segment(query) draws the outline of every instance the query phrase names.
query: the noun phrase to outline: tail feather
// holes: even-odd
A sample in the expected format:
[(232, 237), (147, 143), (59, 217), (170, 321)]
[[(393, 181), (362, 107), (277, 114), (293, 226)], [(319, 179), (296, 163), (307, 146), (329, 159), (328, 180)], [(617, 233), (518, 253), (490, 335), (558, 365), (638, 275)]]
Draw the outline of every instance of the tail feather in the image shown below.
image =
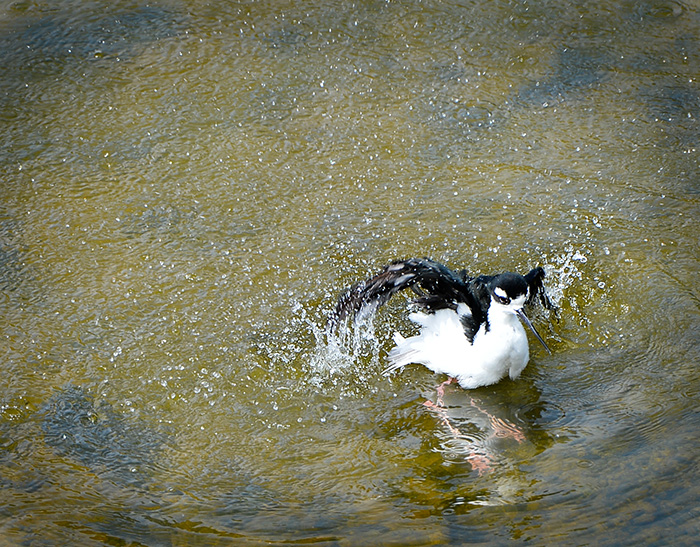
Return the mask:
[(395, 347), (390, 350), (388, 357), (390, 364), (382, 373), (385, 376), (411, 363), (415, 363), (420, 352), (411, 346), (410, 339), (405, 338), (399, 333), (395, 331), (394, 336)]
[(539, 298), (540, 302), (545, 309), (553, 311), (554, 307), (545, 290), (544, 286), (545, 270), (541, 267), (536, 267), (529, 272), (524, 276), (529, 286), (529, 291), (530, 295), (528, 299), (528, 304), (534, 304), (536, 298)]

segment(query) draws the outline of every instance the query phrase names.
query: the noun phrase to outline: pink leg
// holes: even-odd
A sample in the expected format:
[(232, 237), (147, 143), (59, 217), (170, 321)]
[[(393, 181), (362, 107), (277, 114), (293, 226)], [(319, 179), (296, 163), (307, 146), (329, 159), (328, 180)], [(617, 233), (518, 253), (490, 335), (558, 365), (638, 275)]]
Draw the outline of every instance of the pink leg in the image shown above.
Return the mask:
[(458, 381), (455, 378), (451, 377), (442, 383), (437, 387), (437, 403), (439, 406), (443, 406), (443, 397), (445, 392), (445, 388), (449, 385)]
[[(443, 423), (449, 430), (453, 437), (458, 438), (463, 437), (459, 429), (452, 425), (446, 411), (443, 407), (441, 401), (439, 405), (430, 401), (425, 401), (423, 405), (438, 415)], [(472, 451), (467, 458), (473, 470), (477, 472), (479, 476), (491, 470), (490, 463), (488, 456)]]
[(455, 427), (451, 424), (447, 415), (446, 411), (441, 404), (437, 404), (430, 401), (425, 401), (423, 405), (434, 412), (438, 415), (445, 426), (449, 429), (451, 434), (456, 437), (461, 436), (461, 432)]
[(477, 472), (479, 476), (491, 471), (490, 462), (487, 456), (474, 452), (468, 457), (468, 460), (471, 465), (473, 470)]
[(503, 438), (511, 437), (519, 443), (523, 442), (525, 439), (525, 435), (513, 424), (503, 419), (494, 416), (479, 407), (472, 398), (471, 400), (471, 405), (487, 416), (494, 430), (493, 436)]

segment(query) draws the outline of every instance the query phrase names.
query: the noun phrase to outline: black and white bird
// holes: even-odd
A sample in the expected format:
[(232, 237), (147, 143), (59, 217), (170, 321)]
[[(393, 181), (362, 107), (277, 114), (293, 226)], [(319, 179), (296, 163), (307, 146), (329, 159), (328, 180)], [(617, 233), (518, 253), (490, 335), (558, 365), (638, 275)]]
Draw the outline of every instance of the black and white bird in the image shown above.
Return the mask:
[(515, 380), (527, 365), (529, 358), (529, 348), (526, 333), (520, 321), (526, 324), (550, 354), (550, 350), (523, 311), (524, 306), (538, 300), (547, 310), (553, 307), (543, 287), (544, 270), (538, 266), (525, 275), (509, 272), (496, 275), (471, 277), (464, 270), (456, 272), (431, 259), (413, 259), (393, 261), (378, 274), (354, 286), (341, 296), (331, 317), (330, 324), (334, 327), (348, 316), (359, 316), (372, 313), (399, 291), (411, 288), (417, 296), (412, 303), (417, 310), (409, 315), (410, 320), (420, 326), (420, 334), (406, 338), (397, 332), (393, 335), (396, 345), (389, 353), (390, 366), (384, 371), (386, 375), (411, 363), (422, 364), (434, 372), (446, 374), (467, 389), (493, 384), (508, 376)]

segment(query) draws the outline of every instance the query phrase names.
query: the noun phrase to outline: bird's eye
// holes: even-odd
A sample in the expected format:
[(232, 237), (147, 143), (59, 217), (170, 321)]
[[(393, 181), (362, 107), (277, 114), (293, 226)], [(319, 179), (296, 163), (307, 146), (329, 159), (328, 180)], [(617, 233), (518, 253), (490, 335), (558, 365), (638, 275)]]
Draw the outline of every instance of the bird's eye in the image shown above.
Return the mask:
[(510, 303), (510, 299), (506, 296), (501, 296), (497, 294), (494, 294), (494, 298), (495, 298), (497, 302), (503, 305), (507, 305)]

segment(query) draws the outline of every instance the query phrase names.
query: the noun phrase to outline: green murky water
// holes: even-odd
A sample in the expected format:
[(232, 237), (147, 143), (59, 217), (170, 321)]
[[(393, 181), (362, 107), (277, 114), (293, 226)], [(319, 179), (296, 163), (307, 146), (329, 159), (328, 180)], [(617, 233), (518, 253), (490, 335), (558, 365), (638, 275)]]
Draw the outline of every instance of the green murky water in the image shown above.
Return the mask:
[[(160, 545), (218, 544), (423, 545), (503, 544), (513, 539), (534, 544), (693, 544), (700, 532), (698, 445), (700, 366), (699, 218), (700, 208), (700, 7), (694, 2), (239, 2), (47, 2), (18, 0), (0, 6), (0, 322), (0, 533), (5, 544)], [(381, 375), (393, 330), (410, 331), (403, 300), (397, 299), (369, 325), (328, 343), (323, 332), (326, 315), (343, 289), (395, 258), (426, 255), (477, 274), (544, 266), (559, 315), (540, 313), (535, 321), (555, 354), (531, 343), (532, 361), (520, 379), (469, 392), (448, 390), (444, 417), (423, 407), (442, 379), (417, 366), (389, 378)], [(518, 427), (525, 439), (493, 437), (485, 411)], [(490, 459), (487, 473), (471, 469), (475, 450)]]

